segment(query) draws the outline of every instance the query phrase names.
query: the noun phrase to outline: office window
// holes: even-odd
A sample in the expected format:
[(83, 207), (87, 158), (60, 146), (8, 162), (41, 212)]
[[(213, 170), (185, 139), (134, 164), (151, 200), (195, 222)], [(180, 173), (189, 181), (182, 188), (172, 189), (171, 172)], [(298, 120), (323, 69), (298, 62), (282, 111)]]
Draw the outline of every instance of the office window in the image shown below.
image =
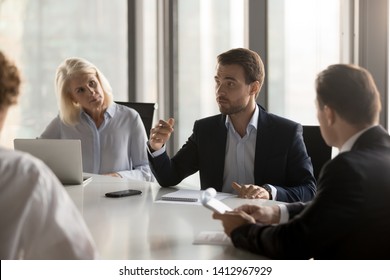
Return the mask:
[(292, 1), (278, 0), (268, 1), (268, 68), (266, 74), (268, 81), (268, 108), (270, 112), (286, 117), (303, 124), (318, 124), (316, 117), (314, 81), (317, 73), (331, 64), (340, 63), (340, 39), (341, 35), (340, 20), (340, 0), (296, 0)]
[(129, 40), (136, 40), (136, 88), (135, 99), (140, 102), (157, 102), (158, 98), (158, 22), (158, 0), (136, 0), (136, 38), (129, 38)]
[(178, 146), (183, 145), (191, 133), (194, 121), (197, 119), (220, 113), (215, 100), (214, 85), (214, 80), (216, 60), (217, 55), (232, 48), (239, 47), (244, 47), (244, 36), (245, 32), (244, 28), (245, 0), (216, 0), (212, 1), (206, 0), (182, 0), (178, 2), (178, 94), (177, 98), (178, 108), (179, 141)]
[(72, 56), (82, 57), (92, 62), (106, 75), (112, 86), (115, 99), (127, 101), (127, 0), (121, 0), (112, 1), (106, 0), (69, 0), (65, 1), (57, 0), (43, 1), (8, 0), (0, 2), (0, 43), (1, 49), (18, 64), (24, 78), (22, 94), (19, 105), (11, 110), (1, 136), (2, 145), (13, 147), (12, 140), (16, 137), (38, 137), (51, 119), (57, 115), (58, 111), (57, 102), (54, 89), (54, 77), (57, 66), (66, 58)]
[[(215, 100), (214, 85), (215, 68), (217, 55), (232, 48), (239, 47), (245, 47), (244, 42), (244, 31), (245, 0), (216, 0), (212, 1), (206, 0), (178, 0), (178, 85), (177, 108), (177, 120), (176, 127), (179, 134), (175, 149), (175, 151), (183, 145), (191, 134), (193, 126), (195, 120), (219, 113), (218, 107)], [(185, 180), (190, 184), (199, 186), (197, 174)]]

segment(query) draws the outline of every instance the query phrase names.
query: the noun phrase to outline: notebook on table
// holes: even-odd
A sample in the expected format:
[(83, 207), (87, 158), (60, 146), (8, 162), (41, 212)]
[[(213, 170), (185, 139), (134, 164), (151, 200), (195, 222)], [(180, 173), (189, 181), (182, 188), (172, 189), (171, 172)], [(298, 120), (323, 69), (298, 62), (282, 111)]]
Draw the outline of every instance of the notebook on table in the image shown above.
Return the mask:
[(74, 139), (14, 139), (14, 149), (26, 152), (43, 161), (53, 172), (56, 175), (63, 185), (75, 185), (86, 184), (93, 178), (90, 176), (83, 176), (82, 154), (81, 149), (81, 141)]

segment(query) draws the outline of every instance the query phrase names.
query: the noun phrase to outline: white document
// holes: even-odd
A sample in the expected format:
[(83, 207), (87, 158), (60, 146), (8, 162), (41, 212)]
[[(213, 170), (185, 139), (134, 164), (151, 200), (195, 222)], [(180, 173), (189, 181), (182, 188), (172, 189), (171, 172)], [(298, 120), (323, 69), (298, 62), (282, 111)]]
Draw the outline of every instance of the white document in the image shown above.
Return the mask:
[(194, 204), (201, 205), (201, 204), (199, 200), (201, 191), (197, 190), (191, 190), (181, 189), (174, 192), (169, 193), (162, 196), (161, 195), (161, 200), (157, 201), (160, 202), (173, 203)]
[(215, 189), (213, 188), (207, 188), (201, 195), (201, 201), (204, 206), (209, 209), (218, 213), (223, 214), (227, 211), (232, 211), (232, 209), (224, 203), (217, 199), (217, 193)]
[[(205, 191), (197, 190), (193, 190), (181, 189), (174, 192), (169, 193), (162, 196), (161, 196), (160, 200), (155, 201), (155, 202), (160, 203), (172, 203), (185, 204), (198, 205), (202, 205), (201, 199), (202, 195)], [(222, 200), (229, 197), (235, 197), (235, 195), (228, 193), (216, 193), (214, 197), (215, 200)]]

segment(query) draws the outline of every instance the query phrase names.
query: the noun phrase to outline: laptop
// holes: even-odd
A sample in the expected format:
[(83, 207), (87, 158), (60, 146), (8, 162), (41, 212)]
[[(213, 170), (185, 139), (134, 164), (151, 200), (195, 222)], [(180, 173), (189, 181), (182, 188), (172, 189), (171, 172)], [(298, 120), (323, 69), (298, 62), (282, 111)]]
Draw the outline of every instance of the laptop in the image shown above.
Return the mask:
[(81, 141), (74, 139), (14, 139), (14, 149), (29, 153), (35, 157), (43, 161), (53, 172), (56, 175), (63, 185), (75, 185), (86, 184), (93, 178), (90, 176), (83, 176), (82, 154), (81, 149)]

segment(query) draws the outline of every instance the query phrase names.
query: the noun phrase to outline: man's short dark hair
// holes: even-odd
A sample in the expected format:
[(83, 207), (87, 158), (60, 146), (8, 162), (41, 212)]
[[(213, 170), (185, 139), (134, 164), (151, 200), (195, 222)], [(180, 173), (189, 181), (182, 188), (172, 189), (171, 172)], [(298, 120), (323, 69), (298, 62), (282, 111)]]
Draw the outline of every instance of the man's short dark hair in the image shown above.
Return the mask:
[(379, 93), (371, 74), (365, 69), (356, 65), (338, 64), (330, 66), (326, 69), (318, 74), (316, 81), (317, 100), (321, 109), (326, 105), (336, 111), (343, 119), (352, 124), (372, 124), (377, 120), (381, 107)]
[(259, 55), (255, 52), (248, 49), (242, 48), (235, 48), (237, 49), (232, 49), (217, 56), (217, 60), (218, 64), (225, 65), (229, 65), (236, 64), (242, 66), (244, 70), (245, 74), (246, 83), (249, 84), (256, 81), (259, 81), (261, 89), (262, 84), (263, 85), (265, 73), (264, 72), (264, 66), (262, 61)]

